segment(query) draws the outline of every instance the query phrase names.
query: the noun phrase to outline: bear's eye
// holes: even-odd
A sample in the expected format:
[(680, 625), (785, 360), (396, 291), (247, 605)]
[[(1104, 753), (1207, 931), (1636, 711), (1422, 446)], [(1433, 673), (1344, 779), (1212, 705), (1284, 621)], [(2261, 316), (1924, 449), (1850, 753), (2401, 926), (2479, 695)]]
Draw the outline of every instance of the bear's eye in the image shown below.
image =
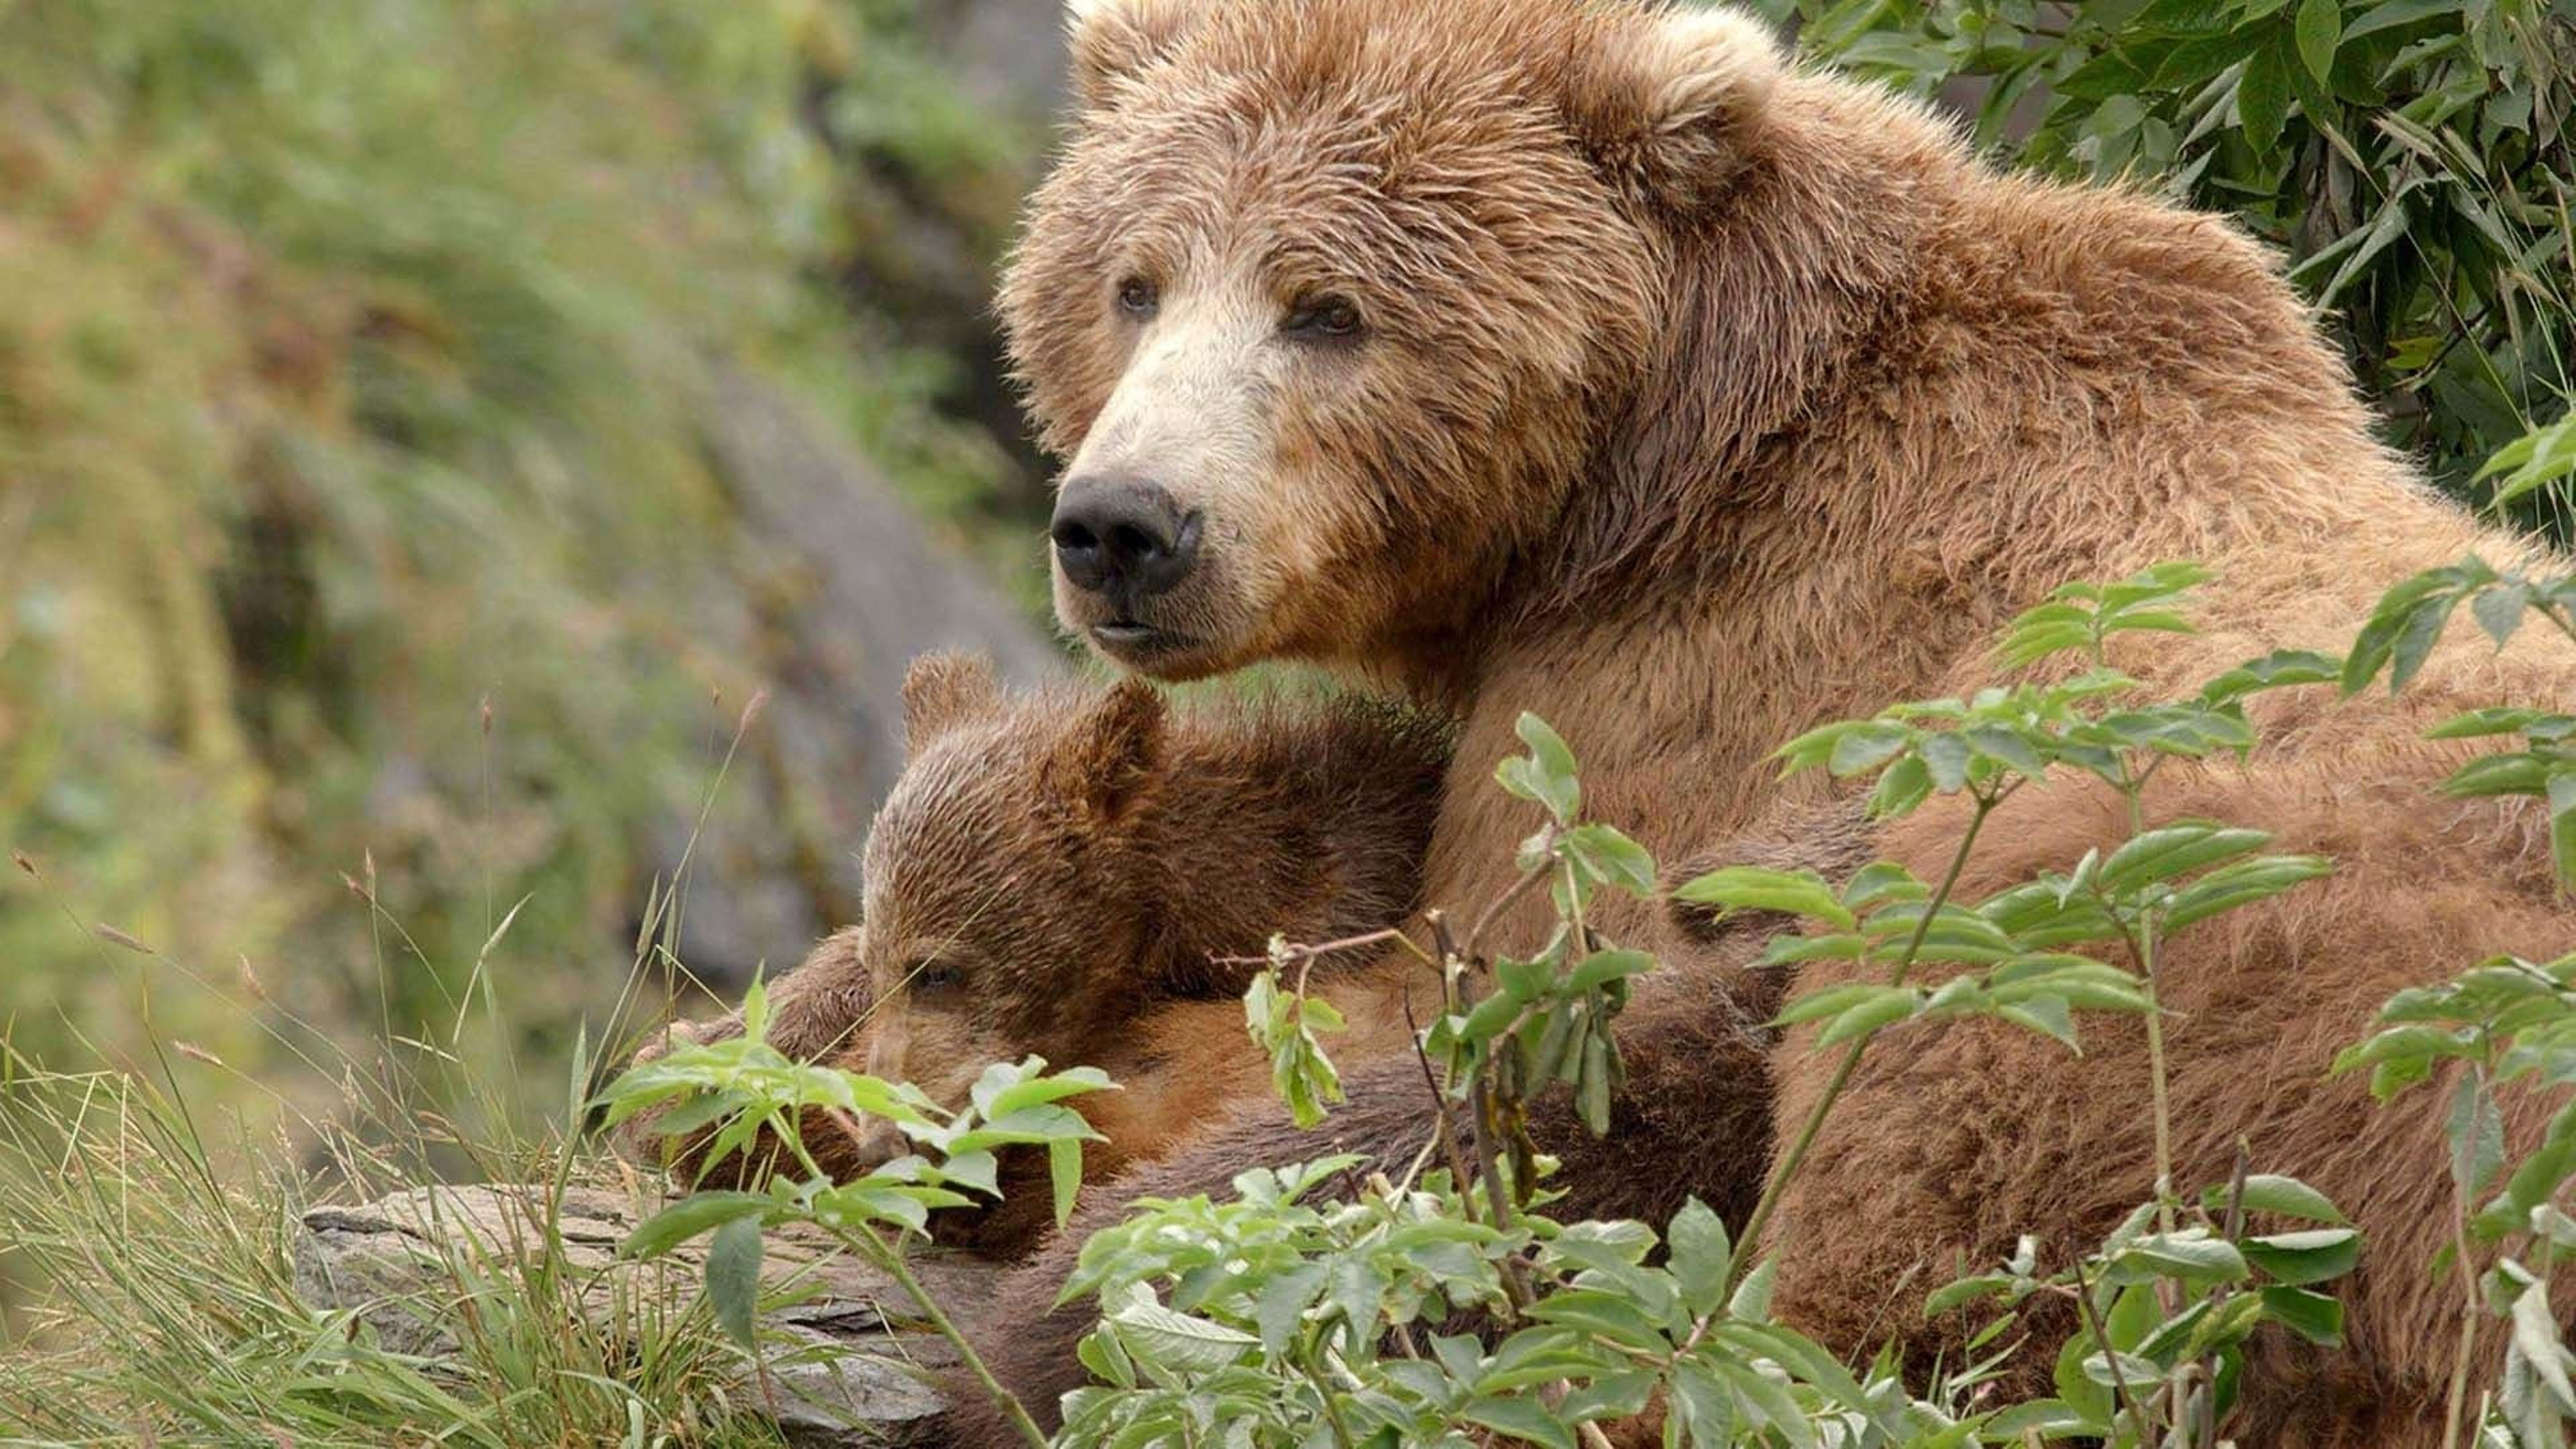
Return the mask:
[(1363, 324), (1357, 306), (1346, 298), (1325, 297), (1297, 305), (1282, 321), (1281, 332), (1292, 337), (1314, 339), (1345, 339), (1358, 335)]
[(906, 974), (905, 981), (909, 988), (916, 992), (940, 992), (953, 991), (963, 985), (966, 976), (961, 966), (951, 962), (931, 960), (919, 963)]
[(1117, 293), (1117, 303), (1120, 310), (1131, 317), (1142, 318), (1153, 316), (1158, 304), (1158, 292), (1152, 283), (1141, 277), (1129, 277), (1120, 283)]

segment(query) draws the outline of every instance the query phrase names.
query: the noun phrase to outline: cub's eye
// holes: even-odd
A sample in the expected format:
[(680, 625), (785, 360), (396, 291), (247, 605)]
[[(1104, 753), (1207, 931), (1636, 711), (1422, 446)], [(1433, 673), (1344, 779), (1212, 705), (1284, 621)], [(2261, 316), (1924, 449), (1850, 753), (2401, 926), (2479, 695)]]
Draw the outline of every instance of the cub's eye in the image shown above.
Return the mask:
[(1341, 297), (1326, 297), (1298, 305), (1282, 320), (1281, 329), (1284, 334), (1294, 337), (1316, 339), (1341, 339), (1358, 335), (1363, 322), (1355, 304)]
[(1157, 309), (1159, 298), (1157, 290), (1152, 283), (1140, 277), (1131, 277), (1121, 282), (1117, 292), (1117, 301), (1120, 311), (1138, 318), (1150, 317)]
[(918, 992), (942, 992), (956, 990), (964, 984), (965, 974), (961, 967), (951, 962), (933, 960), (920, 963), (909, 971), (905, 979), (909, 989)]

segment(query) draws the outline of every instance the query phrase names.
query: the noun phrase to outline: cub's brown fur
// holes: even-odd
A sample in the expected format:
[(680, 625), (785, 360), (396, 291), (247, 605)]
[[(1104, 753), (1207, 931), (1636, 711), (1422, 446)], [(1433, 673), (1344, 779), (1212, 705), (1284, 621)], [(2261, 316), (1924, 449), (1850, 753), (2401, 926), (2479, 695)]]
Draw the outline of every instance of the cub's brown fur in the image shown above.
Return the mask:
[[(1169, 707), (1154, 687), (1132, 680), (1105, 690), (1050, 689), (1005, 699), (981, 663), (938, 655), (915, 664), (906, 683), (908, 765), (874, 823), (864, 857), (866, 923), (834, 935), (774, 989), (771, 1038), (784, 1051), (914, 1083), (943, 1105), (959, 1105), (984, 1064), (1036, 1054), (1059, 1066), (1098, 1065), (1123, 1088), (1073, 1100), (1106, 1140), (1085, 1153), (1093, 1177), (1160, 1155), (1230, 1099), (1258, 1091), (1267, 1073), (1242, 1036), (1243, 969), (1214, 958), (1258, 956), (1271, 933), (1317, 942), (1399, 925), (1417, 904), (1420, 862), (1447, 763), (1447, 731), (1415, 713), (1358, 697)], [(1018, 1249), (1048, 1219), (1043, 1161), (1006, 1158), (1003, 1205), (940, 1225), (942, 1240), (1002, 1253)], [(826, 1168), (851, 1176), (906, 1149), (891, 1125), (809, 1122), (804, 1137)], [(739, 1031), (739, 1016), (691, 1033), (703, 1039)], [(1371, 1022), (1387, 1016), (1370, 998), (1349, 1003)]]
[[(1995, 173), (1927, 109), (1866, 85), (1789, 65), (1747, 16), (1575, 0), (1089, 0), (1075, 31), (1081, 107), (1060, 164), (1036, 196), (1002, 304), (1035, 414), (1070, 476), (1149, 480), (1195, 521), (1193, 568), (1150, 598), (1057, 582), (1059, 616), (1129, 667), (1176, 678), (1295, 656), (1403, 687), (1463, 720), (1458, 771), (1431, 841), (1425, 899), (1470, 910), (1504, 888), (1528, 813), (1484, 782), (1524, 708), (1555, 721), (1584, 760), (1588, 808), (1674, 861), (1735, 835), (1784, 795), (1764, 755), (1806, 725), (1984, 682), (1995, 626), (2058, 582), (2193, 556), (2215, 567), (2198, 636), (2143, 639), (2113, 661), (2169, 693), (2276, 645), (2341, 650), (2379, 590), (2475, 548), (2502, 562), (2532, 555), (2431, 494), (2375, 440), (2343, 367), (2267, 254), (2226, 223), (2140, 194)], [(2549, 895), (2532, 811), (2442, 803), (2434, 787), (2465, 753), (2421, 734), (2460, 708), (2576, 694), (2564, 644), (2528, 631), (2503, 653), (2456, 639), (2397, 700), (2271, 696), (2258, 707), (2274, 741), (2248, 768), (2167, 769), (2153, 804), (2274, 829), (2283, 847), (2338, 853), (2340, 876), (2183, 937), (2163, 965), (2189, 1150), (2189, 1177), (2221, 1175), (2224, 1135), (2245, 1129), (2262, 1164), (2310, 1178), (2355, 1214), (2374, 1246), (2347, 1290), (2350, 1342), (2330, 1382), (2286, 1356), (2254, 1366), (2242, 1436), (2259, 1444), (2425, 1442), (2450, 1357), (2452, 1311), (2422, 1269), (2442, 1234), (2443, 1144), (2428, 1102), (2383, 1112), (2323, 1067), (2388, 992), (2500, 947), (2550, 954), (2576, 945), (2576, 921)], [(2150, 1189), (2133, 1101), (2146, 1069), (2136, 1037), (2106, 1026), (2082, 1060), (1988, 1022), (1910, 1028), (1876, 1052), (1774, 1227), (1780, 1312), (1857, 1354), (1892, 1334), (1924, 1356), (1957, 1346), (1957, 1325), (1919, 1321), (1921, 1275), (2004, 1256), (2025, 1229), (2059, 1262)], [(1976, 884), (2074, 860), (2115, 826), (2100, 798), (2072, 782), (2023, 792)], [(1692, 970), (1724, 970), (1658, 912), (1609, 908), (1597, 925)], [(1962, 820), (1934, 810), (1890, 833), (1886, 849), (1926, 876), (1945, 865)], [(1778, 1120), (1797, 1121), (1824, 1072), (1794, 1036), (1781, 1053)], [(1721, 1091), (1768, 1092), (1767, 1060), (1755, 1051), (1708, 1063)], [(1293, 324), (1329, 299), (1358, 324), (1320, 339)], [(1753, 1169), (1760, 1133), (1720, 1157)]]

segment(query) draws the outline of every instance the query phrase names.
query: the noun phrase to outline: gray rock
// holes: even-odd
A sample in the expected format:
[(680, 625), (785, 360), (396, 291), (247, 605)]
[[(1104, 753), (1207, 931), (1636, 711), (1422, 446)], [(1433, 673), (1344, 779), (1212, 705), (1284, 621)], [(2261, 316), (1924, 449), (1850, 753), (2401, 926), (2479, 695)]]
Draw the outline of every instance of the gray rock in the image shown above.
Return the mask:
[[(688, 864), (678, 954), (697, 977), (729, 999), (764, 963), (773, 975), (798, 961), (815, 939), (858, 916), (857, 854), (867, 822), (901, 767), (901, 681), (912, 658), (934, 649), (968, 649), (991, 655), (1006, 681), (1029, 684), (1067, 669), (1067, 656), (963, 559), (930, 534), (885, 479), (797, 398), (746, 372), (720, 365), (711, 371), (702, 408), (706, 447), (733, 504), (723, 535), (708, 542), (735, 555), (724, 576), (759, 581), (755, 591), (704, 600), (697, 611), (708, 647), (735, 651), (766, 683), (764, 711), (746, 735), (725, 789), (739, 803), (706, 819), (668, 817), (651, 845), (657, 875), (666, 881)], [(1032, 538), (1028, 567), (1043, 569), (1043, 549)]]
[[(542, 1184), (416, 1187), (361, 1206), (322, 1206), (304, 1213), (292, 1257), (298, 1295), (316, 1309), (350, 1311), (389, 1348), (437, 1360), (459, 1353), (456, 1313), (466, 1285), (514, 1268), (547, 1251), (549, 1218), (560, 1246), (559, 1271), (568, 1306), (606, 1328), (669, 1324), (689, 1313), (700, 1291), (703, 1246), (695, 1243), (653, 1263), (619, 1260), (615, 1246), (662, 1201), (592, 1187), (568, 1187), (556, 1199)], [(817, 1446), (877, 1445), (935, 1417), (944, 1405), (928, 1379), (958, 1361), (903, 1289), (817, 1232), (789, 1227), (769, 1234), (761, 1270), (765, 1293), (794, 1294), (793, 1301), (764, 1315), (762, 1360), (740, 1364), (732, 1400), (770, 1417), (792, 1444)], [(998, 1266), (925, 1253), (911, 1267), (929, 1293), (947, 1304), (970, 1303), (988, 1294)]]

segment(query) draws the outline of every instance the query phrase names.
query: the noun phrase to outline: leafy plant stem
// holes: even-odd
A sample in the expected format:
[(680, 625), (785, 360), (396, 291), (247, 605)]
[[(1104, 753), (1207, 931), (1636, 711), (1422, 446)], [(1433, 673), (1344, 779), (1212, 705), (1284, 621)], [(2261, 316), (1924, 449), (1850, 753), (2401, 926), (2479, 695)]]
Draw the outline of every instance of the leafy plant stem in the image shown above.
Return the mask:
[[(2452, 1371), (2447, 1389), (2444, 1414), (2444, 1449), (2457, 1449), (2464, 1426), (2462, 1421), (2478, 1326), (2483, 1310), (2468, 1234), (2468, 1203), (2466, 1187), (2455, 1186), (2453, 1197), (2452, 1245), (2455, 1271), (2462, 1289), (2463, 1306)], [(2477, 1075), (2481, 1069), (2473, 1062), (2466, 1070)]]
[[(1874, 1034), (1864, 1034), (1849, 1044), (1822, 1093), (1801, 1124), (1797, 1136), (1772, 1173), (1738, 1237), (1744, 1247), (1728, 1270), (1727, 1284), (1732, 1289), (1758, 1254), (1761, 1237), (1785, 1190), (1803, 1164), (1833, 1107), (1846, 1088)], [(1891, 985), (1903, 985), (1937, 915), (1954, 891), (1986, 821), (2007, 792), (1975, 795), (1975, 812), (1949, 862), (1940, 885), (1932, 895), (1891, 975)]]
[(1048, 1439), (1015, 1396), (1000, 1384), (968, 1338), (910, 1270), (897, 1248), (884, 1240), (873, 1228), (863, 1223), (852, 1232), (836, 1230), (836, 1235), (857, 1248), (901, 1287), (921, 1309), (936, 1331), (956, 1349), (962, 1362), (977, 1383), (1028, 1443), (1038, 1449), (1047, 1449)]
[(2151, 922), (2141, 927), (2137, 941), (2142, 976), (2146, 984), (2147, 1007), (2145, 1025), (2150, 1071), (2151, 1103), (2155, 1135), (2156, 1169), (2155, 1189), (2160, 1230), (2169, 1233), (2175, 1230), (2174, 1201), (2174, 1163), (2169, 1082), (2161, 1022), (2162, 1008), (2158, 982), (2155, 931)]
[(1337, 1396), (1316, 1365), (1323, 1348), (1320, 1339), (1323, 1329), (1321, 1324), (1308, 1331), (1305, 1351), (1297, 1355), (1297, 1361), (1316, 1391), (1335, 1442), (1342, 1449), (1354, 1449), (1356, 1442), (1342, 1413)]

